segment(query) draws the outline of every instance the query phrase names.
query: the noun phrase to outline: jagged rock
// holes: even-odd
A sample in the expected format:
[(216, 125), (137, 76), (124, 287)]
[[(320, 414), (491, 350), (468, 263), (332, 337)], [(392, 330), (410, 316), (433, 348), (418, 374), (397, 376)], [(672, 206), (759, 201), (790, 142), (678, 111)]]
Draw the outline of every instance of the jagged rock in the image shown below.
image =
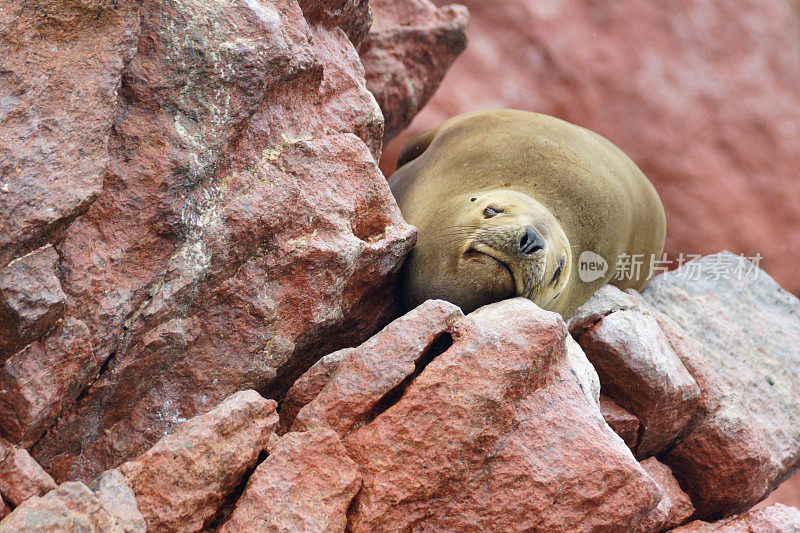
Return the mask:
[(324, 356), (299, 378), (293, 384), (280, 406), (280, 419), (279, 430), (282, 434), (288, 431), (301, 408), (313, 400), (322, 390), (338, 367), (341, 361), (351, 353), (356, 348), (344, 348)]
[(580, 382), (567, 355), (567, 329), (559, 315), (541, 310), (528, 300), (517, 298), (486, 306), (455, 323), (452, 329), (453, 346), (427, 364), (398, 398), (364, 426), (350, 433), (343, 441), (362, 472), (363, 486), (352, 505), (348, 525), (352, 531), (403, 530), (411, 528), (461, 531), (487, 529), (502, 531), (633, 529), (656, 508), (662, 493), (604, 421), (593, 396)]
[[(101, 193), (86, 211), (67, 227), (57, 245), (65, 294), (64, 324), (83, 324), (82, 350), (63, 359), (65, 344), (74, 346), (79, 339), (60, 327), (14, 363), (1, 390), (24, 391), (0, 398), (0, 410), (13, 413), (3, 435), (32, 446), (31, 452), (57, 480), (88, 479), (140, 454), (184, 420), (209, 409), (237, 390), (252, 388), (278, 398), (322, 354), (359, 343), (391, 319), (394, 310), (393, 281), (414, 240), (414, 229), (405, 223), (375, 162), (381, 150), (382, 120), (379, 107), (366, 86), (362, 66), (353, 43), (369, 24), (364, 2), (252, 2), (248, 0), (142, 0), (136, 18), (135, 52), (124, 70), (108, 147), (108, 168)], [(72, 29), (78, 37), (93, 28), (79, 25)]]
[(321, 391), (314, 399), (300, 409), (291, 427), (292, 431), (302, 431), (317, 427), (329, 428), (342, 437), (366, 423), (379, 412), (394, 395), (401, 394), (404, 386), (430, 359), (449, 347), (451, 343), (450, 333), (454, 323), (464, 315), (456, 305), (440, 300), (428, 300), (420, 306), (394, 321), (353, 351), (346, 354)]
[(11, 509), (7, 503), (4, 499), (0, 493), (0, 522), (4, 518), (9, 514), (11, 513)]
[(601, 393), (600, 398), (600, 407), (602, 416), (606, 422), (623, 440), (628, 447), (633, 451), (637, 445), (640, 422), (637, 417), (621, 407), (611, 399)]
[(0, 533), (50, 533), (73, 532), (102, 533), (123, 533), (123, 530), (112, 516), (107, 513), (100, 501), (85, 484), (77, 482), (66, 482), (43, 496), (32, 497), (16, 508), (4, 519), (0, 522)]
[(672, 531), (679, 533), (795, 533), (800, 532), (800, 510), (777, 503), (766, 508), (751, 511), (732, 518), (725, 519), (710, 523), (697, 520)]
[(17, 507), (28, 499), (35, 496), (42, 496), (56, 487), (54, 480), (29, 454), (26, 449), (15, 446), (0, 438), (0, 492), (4, 500)]
[(117, 94), (123, 69), (135, 50), (135, 33), (138, 23), (135, 0), (91, 1), (43, 0), (32, 3), (24, 0), (11, 0), (4, 3), (0, 26), (0, 70), (3, 81), (0, 87), (0, 101), (4, 102), (0, 116), (0, 267), (57, 238), (74, 218), (86, 210), (102, 191), (104, 177), (109, 161), (108, 144), (117, 106)]
[(410, 136), (463, 112), (495, 107), (508, 107), (533, 110), (568, 120), (604, 135), (628, 154), (654, 183), (665, 206), (668, 227), (666, 249), (672, 261), (691, 253), (706, 254), (728, 249), (764, 256), (764, 268), (791, 293), (800, 294), (800, 213), (800, 180), (796, 179), (800, 161), (800, 14), (795, 1), (688, 0), (677, 4), (668, 0), (640, 2), (599, 2), (595, 0), (457, 0), (470, 10), (469, 45), (447, 74), (439, 90), (406, 131), (387, 147), (382, 168), (389, 174), (403, 145)]
[(637, 532), (659, 532), (674, 528), (684, 523), (692, 517), (694, 509), (689, 497), (684, 493), (668, 467), (660, 462), (655, 458), (649, 458), (639, 463), (642, 467), (658, 485), (662, 493), (662, 497), (657, 507), (638, 527)]
[(17, 259), (0, 270), (0, 365), (4, 362), (9, 356), (48, 332), (60, 315), (66, 298), (56, 272), (58, 254), (50, 244)]
[(685, 333), (703, 347), (704, 367), (714, 370), (702, 378), (718, 396), (716, 409), (689, 435), (661, 458), (668, 465), (691, 498), (700, 518), (717, 518), (746, 510), (775, 488), (795, 470), (800, 462), (800, 313), (800, 300), (780, 288), (770, 277), (747, 261), (728, 253), (720, 253), (691, 262), (682, 268), (654, 278), (641, 294), (655, 307), (673, 319)]
[(369, 4), (373, 14), (373, 22), (368, 35), (360, 45), (359, 52), (365, 68), (367, 85), (380, 104), (385, 120), (384, 142), (388, 142), (406, 127), (433, 95), (450, 66), (467, 45), (466, 30), (469, 12), (462, 5), (453, 4), (438, 8), (427, 0), (371, 0)]
[(212, 523), (223, 505), (243, 480), (246, 473), (254, 467), (260, 453), (264, 451), (270, 436), (278, 422), (275, 402), (263, 398), (254, 391), (244, 391), (232, 395), (212, 411), (195, 417), (178, 426), (172, 434), (162, 439), (139, 458), (121, 465), (119, 469), (135, 496), (139, 511), (146, 522), (148, 531), (200, 531)]
[(232, 516), (220, 529), (220, 533), (293, 531), (314, 532), (344, 532), (347, 520), (346, 512), (351, 501), (360, 488), (361, 478), (356, 465), (347, 455), (343, 445), (332, 430), (320, 428), (300, 433), (287, 433), (271, 448), (269, 457), (259, 465), (250, 477), (244, 492), (238, 501)]
[(693, 419), (700, 394), (700, 388), (675, 353), (655, 318), (636, 309), (632, 298), (609, 285), (590, 299), (571, 321), (573, 334), (600, 376), (603, 392), (637, 417), (641, 425), (635, 450), (637, 457), (644, 458), (657, 454), (674, 443)]
[(108, 514), (115, 518), (121, 529), (126, 533), (146, 533), (146, 523), (138, 508), (134, 493), (122, 473), (117, 468), (102, 473), (90, 486)]

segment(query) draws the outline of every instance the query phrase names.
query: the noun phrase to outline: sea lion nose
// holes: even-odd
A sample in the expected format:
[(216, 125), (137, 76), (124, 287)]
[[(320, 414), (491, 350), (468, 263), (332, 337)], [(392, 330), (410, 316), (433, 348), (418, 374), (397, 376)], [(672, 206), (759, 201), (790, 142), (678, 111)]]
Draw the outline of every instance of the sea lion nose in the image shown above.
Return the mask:
[(527, 226), (524, 233), (521, 238), (519, 244), (519, 252), (523, 255), (530, 255), (544, 248), (544, 241), (532, 226)]

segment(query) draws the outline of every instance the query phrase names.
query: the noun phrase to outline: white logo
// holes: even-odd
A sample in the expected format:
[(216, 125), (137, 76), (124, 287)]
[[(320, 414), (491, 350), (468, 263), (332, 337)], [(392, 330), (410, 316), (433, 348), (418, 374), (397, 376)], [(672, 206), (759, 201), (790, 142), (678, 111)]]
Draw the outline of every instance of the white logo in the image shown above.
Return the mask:
[(599, 279), (605, 275), (608, 269), (608, 262), (601, 256), (591, 251), (583, 251), (579, 257), (578, 271), (581, 281), (588, 283)]

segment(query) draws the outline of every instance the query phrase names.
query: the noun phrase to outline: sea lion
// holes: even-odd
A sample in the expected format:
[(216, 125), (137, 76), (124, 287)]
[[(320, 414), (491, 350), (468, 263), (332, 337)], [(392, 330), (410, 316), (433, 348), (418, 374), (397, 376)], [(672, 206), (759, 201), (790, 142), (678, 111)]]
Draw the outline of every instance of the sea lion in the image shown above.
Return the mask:
[(418, 228), (418, 240), (405, 265), (402, 281), (405, 304), (411, 308), (433, 297), (456, 303), (467, 313), (480, 306), (512, 296), (525, 296), (543, 308), (569, 316), (603, 284), (610, 282), (621, 288), (642, 289), (663, 251), (666, 224), (663, 207), (653, 185), (630, 159), (608, 140), (584, 128), (550, 116), (518, 110), (502, 109), (467, 113), (455, 117), (414, 137), (403, 150), (389, 184), (405, 219)]

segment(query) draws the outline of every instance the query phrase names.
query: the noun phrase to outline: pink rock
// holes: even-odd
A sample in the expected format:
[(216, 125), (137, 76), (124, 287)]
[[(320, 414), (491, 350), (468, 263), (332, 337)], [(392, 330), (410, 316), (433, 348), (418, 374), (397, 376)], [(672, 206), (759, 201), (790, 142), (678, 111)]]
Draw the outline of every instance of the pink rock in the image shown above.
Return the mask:
[(15, 446), (0, 438), (0, 492), (4, 500), (14, 506), (18, 506), (31, 497), (43, 495), (56, 487), (54, 480), (29, 454), (26, 449)]
[(324, 387), (316, 397), (300, 409), (291, 427), (292, 431), (302, 431), (318, 427), (327, 427), (342, 437), (366, 423), (385, 407), (381, 404), (392, 399), (394, 395), (401, 394), (404, 386), (431, 359), (449, 347), (453, 323), (464, 315), (454, 304), (440, 300), (429, 300), (417, 308), (397, 319), (343, 358)]
[(600, 396), (600, 405), (601, 413), (604, 419), (614, 432), (621, 437), (627, 446), (633, 451), (637, 445), (639, 428), (640, 424), (638, 418), (620, 406), (610, 398), (602, 394)]
[(301, 433), (289, 433), (282, 437), (272, 449), (268, 458), (258, 466), (251, 476), (231, 518), (219, 529), (220, 533), (290, 531), (324, 532), (345, 531), (347, 507), (361, 486), (361, 478), (356, 465), (347, 455), (344, 447), (334, 433), (327, 429), (320, 428)]
[(658, 487), (642, 469), (619, 437), (604, 423), (595, 401), (582, 387), (567, 356), (567, 330), (559, 315), (538, 309), (530, 300), (518, 298), (483, 307), (457, 322), (453, 329), (453, 347), (433, 359), (408, 386), (402, 396), (373, 420), (347, 436), (344, 442), (363, 475), (363, 486), (350, 510), (348, 528), (353, 531), (406, 530), (410, 529), (457, 531), (488, 530), (499, 531), (632, 530), (654, 510), (661, 496)]
[(668, 465), (691, 498), (700, 518), (714, 519), (746, 510), (774, 489), (795, 470), (800, 462), (800, 321), (800, 300), (783, 290), (767, 275), (742, 259), (726, 252), (693, 261), (683, 268), (654, 278), (642, 294), (655, 307), (673, 319), (691, 339), (703, 347), (705, 371), (714, 368), (698, 382), (716, 398), (716, 408), (682, 441), (660, 458)]
[(2, 521), (7, 515), (11, 513), (11, 509), (7, 503), (2, 497), (2, 495), (0, 495), (0, 521)]
[(4, 519), (0, 522), (0, 533), (59, 533), (64, 532), (123, 533), (123, 529), (110, 514), (109, 515), (93, 492), (84, 484), (77, 482), (66, 482), (43, 496), (32, 497), (16, 508)]
[(640, 462), (642, 467), (658, 485), (662, 492), (662, 497), (656, 509), (639, 525), (637, 532), (659, 532), (674, 528), (686, 522), (694, 513), (694, 508), (688, 496), (682, 490), (668, 467), (660, 462), (655, 458), (650, 458)]
[(365, 69), (368, 88), (375, 96), (379, 103), (385, 119), (385, 131), (384, 142), (388, 142), (406, 127), (433, 95), (451, 64), (466, 46), (467, 9), (460, 5), (449, 5), (439, 8), (427, 0), (371, 0), (369, 4), (373, 14), (373, 22), (366, 37), (360, 44), (359, 51)]
[(470, 10), (469, 44), (411, 128), (387, 147), (384, 168), (389, 173), (408, 137), (461, 112), (496, 107), (522, 108), (557, 116), (602, 134), (623, 149), (654, 183), (664, 203), (667, 216), (667, 251), (673, 260), (681, 253), (709, 254), (725, 249), (765, 256), (764, 268), (792, 293), (800, 292), (800, 209), (800, 182), (796, 179), (800, 158), (800, 17), (794, 1), (775, 0), (753, 2), (689, 0), (678, 5), (668, 0), (617, 2), (597, 2), (593, 0), (457, 0)]
[(243, 480), (246, 474), (256, 463), (278, 421), (275, 402), (263, 398), (254, 391), (243, 391), (233, 395), (213, 410), (186, 421), (137, 459), (123, 464), (119, 469), (133, 491), (140, 512), (147, 524), (148, 530), (167, 531), (199, 531), (211, 524), (224, 504)]
[(57, 274), (58, 254), (50, 244), (17, 259), (0, 270), (0, 363), (29, 343), (45, 334), (51, 329), (61, 313), (66, 296), (62, 290)]
[(281, 404), (279, 413), (280, 417), (279, 432), (284, 433), (288, 431), (295, 419), (300, 409), (317, 397), (338, 367), (342, 360), (355, 350), (355, 348), (344, 348), (323, 357), (299, 378), (295, 381)]
[[(673, 444), (687, 427), (694, 415), (701, 390), (673, 350), (667, 338), (654, 318), (633, 309), (621, 309), (609, 312), (590, 327), (583, 330), (576, 339), (597, 371), (601, 381), (603, 392), (637, 417), (641, 425), (636, 446), (636, 455), (641, 458), (648, 457), (660, 452)], [(598, 305), (590, 300), (586, 306), (591, 307)]]
[(74, 218), (86, 210), (102, 191), (104, 177), (109, 161), (109, 139), (117, 108), (117, 96), (123, 69), (135, 50), (135, 34), (139, 21), (136, 11), (138, 2), (131, 0), (65, 2), (61, 0), (43, 0), (32, 3), (22, 0), (11, 0), (4, 4), (0, 41), (6, 43), (0, 62), (4, 80), (0, 93), (3, 109), (0, 121), (0, 268), (12, 260), (57, 239)]
[(140, 511), (132, 489), (123, 475), (117, 468), (102, 473), (90, 486), (106, 512), (116, 520), (118, 524), (125, 533), (146, 533), (146, 523)]
[(750, 511), (732, 518), (725, 519), (710, 523), (697, 520), (672, 531), (682, 533), (795, 533), (800, 531), (800, 510), (777, 503), (769, 507)]
[[(185, 419), (208, 410), (236, 391), (252, 388), (278, 399), (323, 354), (360, 343), (389, 321), (395, 311), (394, 280), (415, 236), (413, 227), (406, 225), (374, 160), (380, 155), (382, 128), (380, 109), (367, 88), (359, 58), (352, 41), (366, 25), (364, 2), (315, 3), (187, 0), (176, 4), (160, 0), (141, 2), (136, 53), (125, 71), (110, 145), (109, 168), (101, 196), (69, 226), (59, 248), (66, 301), (65, 316), (86, 323), (90, 334), (69, 386), (44, 420), (20, 417), (18, 435), (33, 435), (50, 426), (30, 450), (57, 479), (89, 479), (141, 454)], [(55, 391), (65, 389), (59, 364), (49, 371), (39, 366), (15, 376), (17, 382), (40, 381)], [(60, 348), (45, 344), (41, 360), (59, 361)]]

